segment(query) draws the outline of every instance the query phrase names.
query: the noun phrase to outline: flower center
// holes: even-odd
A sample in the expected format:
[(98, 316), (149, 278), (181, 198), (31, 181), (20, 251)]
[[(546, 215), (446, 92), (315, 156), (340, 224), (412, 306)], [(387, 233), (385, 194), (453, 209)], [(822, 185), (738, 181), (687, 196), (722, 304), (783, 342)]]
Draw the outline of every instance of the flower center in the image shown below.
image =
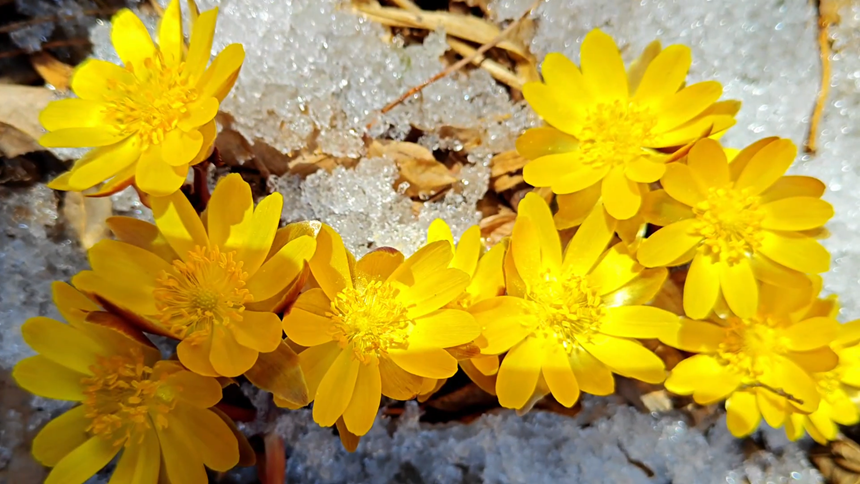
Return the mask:
[(759, 205), (759, 197), (749, 195), (748, 189), (736, 190), (730, 187), (718, 188), (711, 187), (706, 199), (695, 205), (693, 209), (697, 222), (692, 230), (704, 238), (702, 247), (705, 252), (726, 262), (733, 264), (752, 255), (762, 242), (761, 222), (765, 216)]
[(580, 157), (582, 163), (598, 168), (608, 163), (612, 165), (628, 163), (640, 157), (652, 136), (652, 132), (657, 122), (657, 117), (649, 110), (635, 104), (616, 102), (599, 104), (588, 112), (581, 131), (578, 136)]
[(169, 330), (180, 338), (185, 338), (188, 334), (199, 331), (209, 333), (213, 324), (229, 324), (242, 321), (245, 304), (254, 300), (248, 290), (244, 288), (248, 274), (242, 271), (243, 262), (235, 262), (235, 251), (222, 252), (217, 246), (206, 248), (198, 246), (188, 253), (187, 261), (174, 260), (172, 271), (163, 271), (157, 280), (154, 295), (160, 319)]
[(787, 338), (782, 335), (782, 321), (771, 318), (759, 319), (743, 319), (731, 316), (726, 334), (726, 339), (718, 346), (717, 357), (722, 363), (731, 367), (737, 372), (751, 379), (756, 379), (773, 366), (773, 357), (785, 353), (787, 349)]
[(540, 334), (549, 339), (554, 339), (566, 349), (569, 354), (576, 346), (576, 340), (589, 339), (599, 331), (601, 323), (607, 312), (600, 297), (594, 289), (590, 288), (584, 278), (575, 276), (559, 279), (546, 273), (537, 283), (531, 285), (525, 299), (533, 302), (534, 312), (538, 321), (536, 326), (532, 328), (536, 334)]
[(84, 398), (82, 403), (85, 408), (85, 415), (92, 421), (86, 430), (91, 433), (112, 440), (116, 447), (135, 437), (142, 440), (145, 432), (155, 426), (162, 428), (167, 426), (166, 414), (172, 410), (175, 405), (174, 395), (170, 388), (164, 385), (164, 378), (156, 380), (151, 379), (153, 370), (144, 364), (143, 354), (139, 349), (135, 349), (130, 356), (113, 356), (99, 358), (97, 364), (91, 367), (94, 375), (82, 379)]
[(370, 281), (365, 286), (343, 289), (331, 303), (331, 312), (326, 314), (333, 320), (332, 337), (340, 342), (343, 347), (352, 344), (356, 358), (365, 363), (369, 363), (371, 355), (379, 357), (387, 354), (392, 349), (404, 349), (408, 347), (408, 337), (410, 329), (414, 322), (408, 317), (406, 308), (397, 299), (399, 290), (388, 283), (377, 281)]
[(174, 66), (167, 66), (161, 53), (157, 52), (156, 56), (145, 59), (141, 65), (127, 64), (126, 69), (134, 75), (134, 82), (129, 84), (119, 82), (114, 79), (108, 79), (107, 117), (123, 134), (136, 135), (141, 141), (141, 149), (145, 151), (151, 145), (157, 145), (164, 141), (165, 133), (176, 128), (180, 119), (188, 110), (187, 105), (198, 98), (198, 92), (189, 78), (183, 75), (184, 63)]

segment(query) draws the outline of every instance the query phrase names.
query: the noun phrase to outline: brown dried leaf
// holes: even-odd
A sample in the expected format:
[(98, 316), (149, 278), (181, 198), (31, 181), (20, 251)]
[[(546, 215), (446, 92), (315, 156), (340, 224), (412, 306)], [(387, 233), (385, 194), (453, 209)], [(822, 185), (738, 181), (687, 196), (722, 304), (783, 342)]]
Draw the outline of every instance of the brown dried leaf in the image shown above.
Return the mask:
[(68, 222), (74, 229), (82, 246), (87, 250), (99, 241), (108, 237), (110, 232), (106, 222), (107, 218), (112, 215), (112, 202), (109, 197), (99, 198), (87, 197), (78, 192), (66, 192), (63, 210), (63, 214)]
[(524, 183), (524, 179), (522, 175), (502, 175), (492, 180), (492, 188), (496, 193), (500, 193), (509, 190), (518, 186)]
[(516, 172), (520, 170), (527, 164), (529, 160), (522, 156), (515, 150), (511, 150), (494, 156), (491, 160), (491, 177), (495, 178), (505, 174), (508, 174)]
[(506, 207), (502, 207), (501, 211), (497, 214), (486, 217), (480, 221), (479, 226), (481, 230), (482, 237), (486, 239), (489, 247), (499, 243), (503, 238), (511, 236), (516, 216), (514, 212)]
[(407, 196), (427, 198), (438, 193), (447, 188), (458, 180), (449, 171), (445, 165), (433, 159), (431, 153), (431, 159), (407, 158), (400, 152), (400, 160), (396, 162), (400, 171), (400, 177), (395, 183), (396, 187), (405, 182), (409, 183), (405, 192)]
[(36, 141), (44, 132), (38, 118), (41, 111), (54, 98), (54, 94), (51, 90), (41, 87), (0, 84), (0, 151), (9, 158), (33, 151), (40, 151), (44, 149)]
[(74, 68), (71, 66), (60, 61), (50, 54), (44, 51), (41, 51), (30, 55), (30, 61), (34, 68), (45, 81), (47, 83), (62, 91), (68, 91), (70, 82)]
[(257, 361), (253, 367), (245, 373), (245, 377), (252, 383), (262, 389), (270, 392), (277, 398), (298, 408), (307, 405), (310, 401), (307, 386), (299, 362), (298, 355), (283, 341), (274, 352), (260, 354)]
[[(265, 460), (263, 467), (262, 480), (263, 484), (278, 484), (282, 482), (286, 471), (286, 455), (284, 439), (274, 432), (270, 432), (264, 436)], [(258, 475), (261, 474), (258, 468)]]
[(827, 481), (836, 484), (860, 484), (860, 453), (860, 447), (849, 439), (842, 437), (841, 440), (831, 442), (829, 446), (817, 446), (811, 453), (811, 459)]
[(344, 449), (351, 453), (356, 450), (360, 442), (360, 437), (352, 433), (347, 429), (342, 417), (337, 420), (336, 425), (342, 445), (344, 446)]

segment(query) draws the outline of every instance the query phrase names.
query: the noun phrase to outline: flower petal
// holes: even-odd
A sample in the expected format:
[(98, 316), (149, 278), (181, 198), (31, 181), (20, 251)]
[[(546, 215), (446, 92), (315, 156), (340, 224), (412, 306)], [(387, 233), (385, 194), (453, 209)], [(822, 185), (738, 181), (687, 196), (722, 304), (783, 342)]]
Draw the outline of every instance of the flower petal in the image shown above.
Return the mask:
[[(250, 186), (239, 174), (230, 174), (220, 181), (213, 192), (207, 209), (208, 217), (208, 233), (211, 244), (220, 247), (223, 251), (235, 250), (240, 251), (249, 234), (254, 215), (254, 204)], [(274, 237), (274, 230), (272, 230), (272, 240)]]
[(662, 163), (651, 161), (645, 158), (639, 158), (639, 159), (628, 163), (624, 169), (624, 173), (627, 178), (632, 181), (642, 183), (652, 183), (658, 181), (663, 175), (666, 169), (666, 165)]
[(317, 282), (326, 294), (330, 300), (335, 298), (339, 292), (346, 288), (352, 287), (352, 281), (346, 249), (340, 236), (330, 227), (323, 224), (317, 236), (317, 245), (315, 253), (309, 261), (310, 268)]
[(787, 288), (804, 288), (809, 287), (810, 283), (809, 277), (797, 271), (784, 266), (775, 262), (761, 253), (755, 253), (750, 259), (750, 263), (755, 274), (756, 279), (764, 283)]
[(551, 186), (553, 192), (560, 195), (573, 193), (587, 188), (604, 179), (611, 169), (611, 165), (607, 164), (600, 167), (594, 168), (590, 166), (584, 166), (576, 171), (567, 173), (560, 176), (556, 173), (556, 178)]
[(446, 351), (442, 349), (436, 348), (419, 346), (410, 342), (409, 347), (405, 350), (392, 350), (389, 354), (392, 361), (407, 372), (426, 378), (431, 378), (438, 379), (451, 377), (457, 372), (457, 360)]
[(558, 205), (558, 210), (554, 216), (555, 225), (558, 230), (562, 230), (580, 225), (592, 211), (601, 195), (601, 188), (602, 184), (596, 183), (591, 186), (574, 193), (556, 196), (556, 201)]
[(659, 53), (648, 66), (636, 90), (633, 100), (639, 104), (657, 104), (677, 92), (684, 82), (692, 62), (691, 52), (689, 47), (682, 45), (671, 45)]
[(525, 323), (534, 317), (527, 313), (529, 309), (526, 302), (519, 298), (508, 296), (499, 296), (479, 302), (470, 307), (469, 311), (475, 318), (478, 323), (482, 328), (482, 335), (487, 341), (487, 346), (481, 349), (484, 355), (495, 355), (503, 353), (521, 341), (529, 332)]
[(361, 364), (352, 396), (343, 414), (343, 420), (349, 431), (356, 435), (364, 435), (371, 429), (380, 406), (381, 390), (381, 377), (377, 362), (373, 360), (372, 364)]
[(647, 267), (668, 266), (681, 257), (701, 241), (702, 237), (691, 233), (691, 229), (696, 224), (696, 219), (686, 219), (661, 228), (642, 242), (637, 254), (640, 263)]
[(792, 325), (784, 331), (784, 335), (787, 339), (787, 346), (794, 351), (808, 351), (827, 346), (835, 340), (840, 330), (840, 324), (834, 319), (826, 317), (814, 317)]
[(784, 357), (774, 356), (771, 371), (764, 374), (760, 379), (764, 383), (777, 391), (781, 391), (793, 397), (791, 404), (803, 413), (811, 413), (817, 409), (821, 398), (815, 383), (806, 371), (793, 361)]
[[(274, 193), (263, 199), (255, 208), (250, 222), (243, 227), (245, 233), (238, 251), (238, 257), (243, 263), (243, 269), (253, 276), (264, 262), (270, 250), (279, 225), (283, 207), (283, 196), (279, 193)], [(305, 250), (309, 249), (306, 244)], [(306, 256), (310, 258), (311, 253)], [(315, 248), (315, 241), (313, 247)]]
[(640, 305), (648, 303), (652, 301), (663, 285), (668, 275), (668, 271), (664, 268), (657, 268), (653, 269), (644, 269), (629, 283), (615, 291), (601, 296), (601, 298), (607, 307), (612, 307), (630, 305)]
[(106, 279), (116, 278), (123, 285), (132, 283), (145, 291), (155, 287), (156, 281), (162, 272), (172, 270), (172, 266), (164, 260), (151, 252), (123, 242), (106, 239), (95, 244), (89, 251), (89, 261), (93, 270), (102, 277)]
[(526, 216), (517, 216), (514, 226), (510, 242), (510, 249), (517, 271), (527, 286), (531, 284), (540, 277), (542, 267), (541, 258), (541, 242), (538, 230), (534, 221), (530, 218)]
[(691, 207), (704, 200), (705, 198), (694, 176), (690, 167), (681, 163), (669, 163), (666, 168), (666, 172), (662, 178), (661, 183), (668, 194), (674, 199), (686, 205)]
[(210, 334), (203, 338), (195, 338), (182, 340), (176, 348), (177, 356), (183, 365), (195, 373), (206, 376), (220, 376), (210, 361), (210, 355), (212, 351), (212, 338)]
[(742, 259), (734, 264), (720, 262), (720, 287), (723, 295), (732, 312), (742, 318), (750, 318), (755, 314), (758, 307), (758, 285), (748, 259)]
[(583, 109), (567, 99), (567, 92), (560, 96), (559, 88), (538, 82), (527, 82), (522, 89), (523, 96), (535, 112), (551, 126), (567, 134), (574, 134), (579, 133), (580, 121), (584, 115)]
[(164, 427), (155, 426), (162, 452), (162, 462), (164, 466), (164, 473), (171, 483), (207, 483), (207, 478), (198, 442), (185, 432), (183, 428), (183, 422), (172, 412), (167, 414), (168, 425)]
[(317, 391), (322, 380), (337, 357), (341, 354), (342, 350), (336, 341), (332, 341), (324, 344), (310, 347), (298, 354), (299, 362), (307, 384), (309, 394), (312, 400), (316, 397)]
[(550, 268), (552, 270), (560, 268), (562, 263), (562, 252), (561, 241), (557, 232), (550, 209), (545, 200), (535, 193), (532, 192), (527, 194), (520, 202), (517, 208), (519, 216), (529, 217), (533, 223), (539, 237), (542, 266)]
[(45, 480), (44, 484), (82, 484), (104, 467), (114, 458), (121, 448), (120, 446), (115, 446), (111, 440), (99, 436), (95, 436), (90, 438), (62, 458), (53, 468)]
[(782, 176), (772, 185), (760, 195), (759, 199), (764, 204), (777, 200), (793, 197), (808, 197), (819, 198), (824, 194), (826, 187), (823, 182), (815, 178), (807, 176)]
[(613, 336), (629, 338), (657, 338), (669, 333), (678, 325), (679, 317), (671, 312), (659, 308), (648, 306), (624, 306), (607, 308), (607, 316), (602, 322), (600, 328), (601, 333)]
[(379, 370), (381, 377), (381, 393), (387, 397), (399, 400), (408, 400), (414, 398), (419, 392), (424, 380), (422, 377), (409, 373), (398, 366), (388, 358), (384, 357), (379, 359)]
[(606, 250), (607, 246), (615, 233), (617, 221), (605, 211), (602, 203), (598, 202), (579, 228), (565, 249), (564, 255), (563, 270), (571, 272), (576, 275), (584, 276), (590, 272), (600, 257)]
[(162, 146), (162, 152), (164, 160), (167, 164), (176, 167), (184, 166), (189, 164), (199, 152), (203, 144), (203, 136), (198, 130), (193, 130), (186, 132), (179, 129), (174, 129), (166, 133)]
[(617, 167), (609, 172), (603, 179), (602, 186), (602, 195), (606, 210), (610, 215), (619, 220), (625, 220), (630, 218), (637, 214), (641, 205), (641, 196), (638, 184), (626, 177), (623, 168)]
[(737, 438), (741, 438), (751, 434), (758, 426), (761, 419), (761, 414), (759, 413), (754, 392), (749, 391), (740, 391), (733, 394), (726, 402), (727, 418), (727, 425), (730, 432)]
[(756, 401), (759, 410), (767, 424), (774, 428), (778, 428), (783, 425), (789, 412), (789, 408), (785, 405), (785, 401), (784, 397), (778, 396), (769, 391), (760, 388), (756, 393)]
[(215, 370), (219, 375), (227, 377), (235, 377), (240, 375), (250, 369), (254, 364), (258, 357), (258, 351), (244, 346), (240, 344), (227, 328), (220, 325), (214, 325), (212, 329), (212, 350), (209, 357), (210, 362)]
[(793, 162), (797, 153), (797, 148), (791, 140), (785, 139), (779, 139), (761, 148), (748, 162), (739, 176), (735, 184), (736, 189), (747, 189), (751, 195), (758, 195), (773, 185), (779, 178), (783, 176), (788, 168)]
[(221, 386), (215, 378), (203, 376), (184, 369), (171, 374), (167, 377), (166, 381), (177, 394), (177, 398), (183, 402), (199, 409), (206, 409), (214, 406), (222, 399), (222, 391)]
[(131, 10), (123, 9), (111, 19), (111, 41), (118, 55), (126, 67), (133, 65), (139, 69), (143, 69), (143, 63), (144, 59), (155, 57), (156, 49), (148, 31), (143, 23)]
[(586, 108), (593, 104), (593, 97), (581, 72), (573, 62), (561, 53), (548, 53), (541, 66), (541, 73), (545, 81), (553, 90), (558, 103), (566, 103), (571, 111), (576, 114), (576, 118), (582, 117)]
[(302, 293), (283, 318), (283, 327), (289, 339), (303, 346), (315, 346), (331, 341), (332, 320), (325, 314), (331, 310), (331, 302), (321, 289), (315, 288)]
[(560, 178), (564, 177), (570, 174), (582, 171), (586, 169), (593, 171), (591, 168), (586, 168), (581, 162), (579, 153), (575, 151), (564, 152), (542, 156), (527, 163), (523, 169), (523, 175), (526, 183), (538, 187), (547, 187), (559, 182)]
[(572, 352), (569, 356), (569, 362), (576, 378), (578, 384), (581, 391), (595, 395), (604, 396), (614, 393), (615, 387), (614, 378), (610, 369), (605, 365), (579, 346), (575, 346)]
[(534, 160), (546, 156), (577, 151), (579, 144), (578, 140), (574, 137), (553, 127), (530, 128), (516, 140), (516, 149), (519, 154), (529, 160)]
[(76, 98), (70, 98), (50, 102), (39, 114), (39, 121), (46, 130), (53, 131), (70, 128), (95, 127), (105, 124), (105, 113), (107, 106), (101, 102)]
[(116, 175), (125, 168), (134, 164), (140, 157), (139, 141), (132, 137), (120, 143), (110, 146), (91, 150), (73, 169), (68, 180), (68, 185), (71, 189), (79, 191), (85, 190)]
[(12, 375), (19, 387), (39, 396), (60, 400), (73, 401), (82, 401), (84, 397), (81, 380), (89, 375), (74, 370), (53, 361), (42, 355), (37, 355), (20, 360), (12, 370)]
[(223, 100), (236, 78), (244, 60), (245, 54), (242, 44), (230, 44), (223, 49), (200, 78), (197, 84), (197, 88), (201, 98), (212, 97), (216, 97), (219, 102)]
[(243, 321), (239, 322), (234, 322), (229, 328), (238, 344), (254, 350), (258, 352), (267, 353), (273, 351), (278, 347), (282, 340), (282, 327), (280, 318), (275, 313), (250, 311), (246, 310), (242, 314)]
[(184, 40), (182, 28), (182, 23), (179, 0), (171, 0), (167, 6), (160, 21), (158, 37), (158, 47), (167, 65), (172, 66), (178, 66), (182, 60), (182, 53), (184, 46)]
[(179, 257), (155, 225), (148, 222), (131, 217), (117, 216), (107, 218), (105, 222), (108, 227), (118, 240), (154, 253), (166, 261), (170, 262)]
[(160, 146), (151, 146), (148, 150), (142, 153), (137, 165), (135, 176), (135, 184), (144, 192), (154, 197), (163, 197), (176, 193), (187, 179), (188, 165), (172, 166), (166, 163), (162, 157), (162, 150)]
[(396, 250), (388, 248), (381, 248), (370, 252), (357, 261), (355, 268), (356, 278), (366, 281), (386, 281), (390, 276), (404, 261), (404, 255), (400, 252)]
[(726, 329), (722, 327), (712, 323), (681, 318), (681, 322), (677, 329), (660, 336), (660, 341), (668, 345), (688, 352), (703, 353), (709, 353), (716, 352), (721, 344), (726, 340)]
[(218, 6), (202, 13), (194, 20), (186, 62), (185, 71), (192, 83), (196, 82), (204, 72), (210, 58), (218, 11)]
[(688, 155), (687, 160), (691, 175), (697, 183), (701, 192), (705, 192), (708, 188), (715, 187), (725, 187), (730, 181), (730, 175), (728, 161), (725, 152), (720, 144), (716, 141), (711, 139), (706, 138), (697, 142), (691, 149)]
[(598, 29), (594, 29), (585, 36), (581, 48), (581, 62), (582, 72), (592, 94), (599, 102), (627, 101), (628, 97), (628, 91), (627, 76), (624, 64), (617, 46), (612, 38)]
[(99, 356), (108, 356), (112, 354), (112, 349), (104, 347), (84, 332), (68, 325), (46, 317), (35, 317), (27, 320), (20, 328), (21, 334), (25, 342), (36, 352), (55, 363), (85, 375), (92, 375), (90, 367), (96, 365)]
[[(105, 125), (93, 127), (77, 127), (67, 128), (49, 132), (40, 137), (38, 141), (43, 146), (49, 148), (63, 147), (70, 148), (105, 147), (111, 145), (117, 144), (129, 138), (136, 140), (137, 138)], [(120, 167), (115, 171), (119, 171)]]
[(316, 248), (316, 240), (309, 236), (301, 236), (287, 243), (272, 257), (266, 261), (254, 275), (249, 279), (246, 287), (257, 301), (263, 301), (274, 296), (295, 280), (304, 269), (305, 264), (311, 259)]
[(650, 383), (660, 383), (665, 379), (666, 373), (663, 361), (653, 353), (638, 342), (609, 336), (601, 336), (590, 341), (584, 340), (579, 340), (580, 344), (594, 357), (604, 363), (617, 373), (630, 378), (635, 378)]
[(392, 272), (387, 281), (410, 287), (430, 276), (448, 267), (453, 259), (454, 254), (452, 245), (446, 241), (436, 241), (425, 245), (417, 251)]
[(659, 115), (654, 131), (658, 133), (663, 133), (678, 127), (691, 120), (717, 101), (722, 94), (723, 89), (720, 83), (716, 81), (704, 81), (684, 88), (665, 100), (658, 108)]
[(764, 229), (795, 231), (808, 230), (820, 227), (833, 217), (834, 210), (831, 204), (818, 198), (798, 196), (778, 200), (764, 204), (761, 208), (764, 214), (761, 224)]
[(112, 89), (108, 87), (114, 83), (122, 85), (133, 85), (137, 83), (136, 79), (132, 73), (115, 64), (102, 60), (90, 58), (84, 61), (75, 68), (70, 83), (72, 89), (79, 98), (94, 101), (104, 101), (107, 95)]
[(760, 250), (763, 254), (774, 261), (787, 267), (808, 274), (818, 274), (828, 271), (830, 264), (830, 255), (827, 251), (818, 241), (805, 235), (787, 232), (763, 231)]
[(209, 247), (209, 239), (205, 229), (198, 215), (183, 193), (174, 193), (168, 196), (151, 198), (150, 202), (156, 226), (175, 252), (181, 258), (187, 261), (188, 255), (196, 246)]
[(352, 397), (357, 380), (359, 369), (362, 364), (354, 356), (351, 344), (339, 354), (323, 377), (317, 390), (313, 408), (313, 417), (315, 422), (324, 427), (332, 426), (344, 413)]
[(631, 281), (642, 271), (643, 267), (634, 259), (630, 255), (626, 245), (623, 242), (616, 244), (604, 253), (597, 264), (587, 276), (588, 285), (600, 295), (607, 294), (618, 289)]
[(441, 308), (457, 298), (463, 292), (470, 282), (470, 276), (461, 270), (453, 269), (442, 269), (418, 281), (413, 285), (400, 292), (398, 299), (408, 305), (407, 313), (410, 318), (418, 318), (429, 314)]
[(554, 341), (550, 342), (546, 342), (544, 346), (544, 359), (541, 367), (542, 373), (553, 396), (558, 402), (568, 408), (572, 407), (577, 401), (580, 395), (580, 390), (577, 381), (570, 364), (568, 354), (565, 349)]
[(175, 420), (170, 423), (179, 424), (176, 432), (185, 434), (187, 439), (197, 443), (196, 448), (205, 466), (216, 471), (225, 472), (237, 465), (239, 460), (239, 450), (238, 443), (229, 426), (213, 412), (179, 404), (172, 413)]
[(532, 337), (528, 337), (510, 350), (502, 361), (497, 377), (496, 390), (500, 406), (517, 409), (524, 407), (534, 392), (539, 378), (543, 356), (542, 340)]
[(708, 404), (722, 399), (736, 389), (740, 383), (740, 378), (734, 376), (711, 355), (699, 354), (683, 360), (674, 367), (664, 384), (667, 390), (680, 395), (688, 395), (692, 394), (697, 397), (697, 402)]
[(140, 441), (130, 441), (125, 447), (108, 484), (122, 484), (126, 483), (143, 484), (150, 484), (157, 483), (161, 469), (161, 450), (156, 432), (152, 429), (144, 433)]
[(713, 309), (720, 294), (720, 281), (722, 264), (713, 260), (712, 256), (701, 253), (697, 253), (691, 264), (684, 287), (683, 303), (685, 314), (691, 318), (698, 319), (705, 319)]
[(471, 342), (481, 334), (481, 329), (473, 316), (466, 311), (451, 309), (442, 309), (416, 319), (414, 328), (409, 337), (410, 343), (428, 347), (447, 348)]

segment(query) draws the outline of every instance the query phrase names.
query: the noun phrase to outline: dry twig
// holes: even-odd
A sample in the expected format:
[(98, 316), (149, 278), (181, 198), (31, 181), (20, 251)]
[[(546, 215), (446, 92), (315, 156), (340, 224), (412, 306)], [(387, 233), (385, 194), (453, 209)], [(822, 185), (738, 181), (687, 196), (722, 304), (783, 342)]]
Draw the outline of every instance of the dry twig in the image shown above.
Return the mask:
[(832, 52), (829, 31), (830, 26), (839, 23), (837, 0), (818, 0), (818, 40), (822, 71), (820, 88), (815, 103), (812, 115), (806, 145), (804, 151), (815, 154), (817, 147), (818, 128), (822, 118), (824, 108), (829, 94), (831, 74), (832, 70), (830, 57)]

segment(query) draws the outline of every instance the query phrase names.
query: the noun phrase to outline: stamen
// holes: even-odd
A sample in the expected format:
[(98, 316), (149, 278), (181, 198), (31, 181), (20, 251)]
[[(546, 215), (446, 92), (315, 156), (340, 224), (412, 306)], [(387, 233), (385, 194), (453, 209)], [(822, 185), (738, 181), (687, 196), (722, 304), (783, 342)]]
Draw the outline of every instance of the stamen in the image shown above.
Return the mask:
[(525, 299), (533, 302), (534, 313), (537, 317), (538, 325), (530, 329), (537, 333), (542, 333), (544, 337), (557, 340), (570, 354), (577, 346), (577, 339), (589, 339), (597, 333), (606, 314), (606, 310), (597, 292), (589, 286), (584, 278), (572, 275), (561, 278), (557, 278), (546, 272), (537, 283), (531, 284)]
[(597, 168), (609, 163), (613, 165), (626, 163), (637, 159), (643, 155), (643, 147), (648, 146), (658, 119), (649, 109), (633, 104), (616, 101), (611, 103), (602, 103), (589, 110), (584, 121), (582, 130), (579, 134), (579, 151), (581, 163)]
[(720, 188), (710, 188), (706, 200), (699, 202), (693, 209), (697, 222), (692, 231), (704, 237), (703, 246), (705, 253), (728, 263), (733, 264), (752, 255), (760, 246), (763, 235), (760, 224), (764, 217), (758, 197), (750, 195), (747, 189), (737, 190), (729, 186)]
[(788, 339), (781, 333), (787, 321), (770, 317), (764, 318), (743, 319), (736, 317), (731, 317), (728, 321), (725, 340), (718, 347), (717, 356), (721, 363), (729, 366), (738, 373), (750, 379), (756, 379), (773, 367), (775, 363), (774, 356), (782, 354), (788, 351)]

